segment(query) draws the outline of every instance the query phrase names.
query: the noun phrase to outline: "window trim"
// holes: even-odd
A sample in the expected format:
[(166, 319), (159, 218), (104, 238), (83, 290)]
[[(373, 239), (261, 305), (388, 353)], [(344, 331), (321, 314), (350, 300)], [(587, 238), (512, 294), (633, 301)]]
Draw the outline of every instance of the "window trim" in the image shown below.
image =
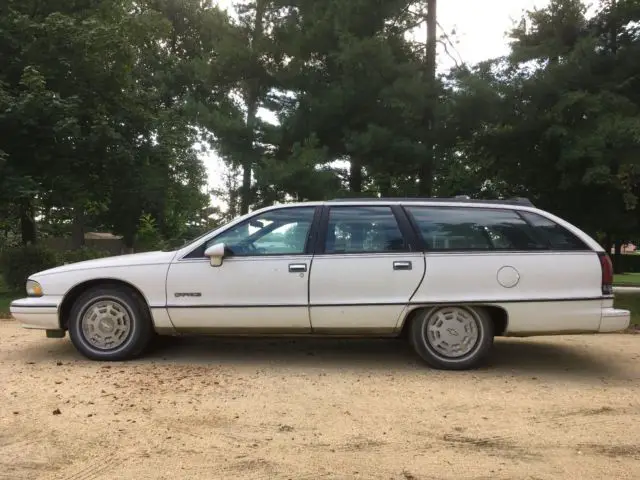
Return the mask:
[[(362, 204), (350, 204), (346, 205), (325, 205), (322, 210), (318, 233), (314, 246), (314, 255), (341, 256), (347, 255), (351, 256), (382, 255), (388, 255), (405, 254), (419, 251), (418, 246), (417, 239), (401, 206), (393, 204), (382, 204), (378, 205)], [(374, 207), (386, 208), (390, 210), (396, 222), (406, 246), (404, 250), (390, 251), (371, 251), (349, 252), (325, 252), (325, 247), (328, 230), (331, 209), (363, 208), (365, 207), (371, 208)]]
[[(582, 252), (587, 250), (568, 250), (554, 249), (546, 236), (540, 234), (535, 226), (530, 223), (521, 213), (521, 210), (512, 208), (461, 207), (459, 206), (437, 205), (403, 205), (402, 207), (419, 241), (421, 251), (427, 253), (447, 254), (472, 253), (487, 254), (498, 253), (502, 254), (507, 253), (511, 254), (516, 253), (574, 252)], [(534, 249), (521, 249), (495, 248), (492, 242), (490, 242), (490, 248), (468, 248), (440, 249), (428, 248), (420, 230), (417, 220), (410, 210), (410, 208), (434, 209), (441, 210), (445, 209), (462, 210), (476, 210), (481, 212), (490, 211), (510, 212), (520, 219), (530, 228), (535, 240), (545, 247), (544, 248)]]
[(313, 254), (313, 248), (317, 234), (320, 217), (323, 207), (318, 205), (314, 206), (297, 205), (293, 206), (284, 206), (266, 211), (259, 212), (238, 223), (234, 223), (217, 234), (204, 240), (186, 254), (181, 257), (179, 261), (199, 261), (208, 260), (206, 256), (195, 256), (195, 253), (203, 247), (207, 243), (226, 233), (230, 230), (251, 221), (260, 216), (266, 214), (284, 210), (297, 209), (314, 209), (311, 224), (305, 242), (304, 252), (300, 253), (273, 253), (254, 255), (229, 255), (229, 258), (262, 258), (283, 257), (308, 256)]
[(518, 210), (514, 210), (517, 214), (531, 229), (537, 240), (546, 245), (547, 249), (550, 251), (557, 251), (559, 250), (554, 250), (552, 245), (549, 239), (544, 235), (523, 215), (523, 211)]

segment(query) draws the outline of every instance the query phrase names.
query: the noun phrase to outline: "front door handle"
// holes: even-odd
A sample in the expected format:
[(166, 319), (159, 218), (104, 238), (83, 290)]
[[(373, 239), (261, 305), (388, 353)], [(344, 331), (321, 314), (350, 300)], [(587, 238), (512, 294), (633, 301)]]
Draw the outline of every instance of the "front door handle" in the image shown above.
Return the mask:
[(294, 264), (289, 264), (288, 268), (289, 272), (293, 273), (306, 272), (307, 270), (307, 265), (303, 263), (292, 263)]
[(412, 268), (412, 262), (408, 261), (394, 261), (393, 264), (393, 269), (396, 270), (411, 270)]

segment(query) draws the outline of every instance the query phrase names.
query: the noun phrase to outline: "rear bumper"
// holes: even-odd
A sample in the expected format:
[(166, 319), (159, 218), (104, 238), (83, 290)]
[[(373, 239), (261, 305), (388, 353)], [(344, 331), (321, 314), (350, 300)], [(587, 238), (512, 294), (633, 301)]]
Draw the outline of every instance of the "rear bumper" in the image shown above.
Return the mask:
[(54, 330), (60, 328), (59, 317), (58, 311), (63, 297), (44, 296), (42, 297), (28, 297), (13, 301), (10, 305), (10, 311), (12, 316), (21, 323), (23, 328), (40, 329), (47, 329)]
[(603, 308), (599, 330), (600, 333), (604, 333), (615, 332), (627, 329), (630, 324), (630, 311), (612, 308)]

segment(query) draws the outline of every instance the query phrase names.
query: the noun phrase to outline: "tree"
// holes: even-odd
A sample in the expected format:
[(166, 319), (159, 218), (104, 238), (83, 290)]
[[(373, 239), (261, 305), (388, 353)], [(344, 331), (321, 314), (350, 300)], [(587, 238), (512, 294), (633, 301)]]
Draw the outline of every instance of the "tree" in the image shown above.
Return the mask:
[(207, 104), (205, 119), (213, 114), (229, 93), (228, 70), (215, 61), (217, 45), (231, 33), (228, 18), (217, 9), (197, 1), (126, 1), (16, 2), (11, 0), (0, 6), (1, 59), (4, 71), (0, 72), (0, 126), (5, 134), (0, 142), (4, 155), (1, 167), (4, 181), (10, 186), (0, 199), (2, 208), (20, 221), (24, 244), (36, 241), (35, 218), (41, 213), (63, 224), (72, 224), (77, 247), (83, 243), (85, 226), (90, 223), (122, 233), (128, 246), (132, 247), (141, 213), (151, 211), (163, 236), (177, 235), (207, 204), (204, 168), (193, 148), (203, 104)]
[[(630, 56), (638, 54), (639, 38), (633, 22), (637, 19), (637, 9), (628, 8), (634, 2), (606, 2), (594, 17), (586, 18), (583, 4), (574, 0), (553, 0), (546, 8), (530, 12), (513, 31), (512, 53), (508, 59), (491, 62), (492, 77), (484, 82), (498, 93), (494, 108), (488, 110), (480, 129), (470, 135), (466, 150), (473, 163), (480, 166), (482, 174), (494, 186), (499, 186), (497, 194), (531, 197), (537, 205), (565, 217), (593, 234), (604, 232), (608, 244), (621, 242), (632, 232), (638, 230), (638, 160), (640, 152), (640, 105), (635, 84), (639, 72), (636, 62), (629, 62)], [(478, 85), (482, 85), (477, 71)]]
[[(287, 18), (274, 33), (277, 42), (291, 61), (278, 70), (276, 78), (281, 89), (291, 94), (275, 96), (273, 103), (278, 111), (281, 126), (275, 149), (269, 157), (270, 170), (278, 171), (278, 178), (294, 198), (320, 198), (340, 190), (355, 194), (390, 193), (405, 186), (407, 176), (413, 176), (426, 152), (423, 127), (427, 87), (420, 57), (404, 37), (407, 20), (406, 13), (412, 2), (396, 1), (383, 3), (361, 0), (354, 2), (297, 2), (287, 13)], [(337, 160), (348, 163), (348, 175), (328, 164)], [(267, 181), (275, 181), (267, 175), (262, 176)], [(324, 188), (306, 188), (312, 185)]]

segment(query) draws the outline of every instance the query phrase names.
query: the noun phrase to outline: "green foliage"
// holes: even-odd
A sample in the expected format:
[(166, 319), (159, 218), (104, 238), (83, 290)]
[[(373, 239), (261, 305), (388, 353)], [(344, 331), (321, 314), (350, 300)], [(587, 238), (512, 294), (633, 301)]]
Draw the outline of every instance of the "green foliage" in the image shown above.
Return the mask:
[[(281, 99), (282, 134), (277, 142), (272, 164), (278, 168), (288, 192), (296, 198), (322, 198), (344, 187), (355, 193), (411, 194), (415, 183), (407, 182), (407, 176), (414, 176), (427, 155), (425, 126), (429, 94), (433, 93), (428, 80), (424, 78), (422, 60), (404, 38), (404, 30), (388, 26), (408, 9), (412, 2), (375, 2), (360, 0), (353, 2), (304, 2), (280, 29), (278, 35), (287, 38), (285, 53), (295, 59), (277, 73), (289, 90), (296, 92), (296, 106), (286, 97)], [(350, 161), (349, 173), (326, 169), (328, 161), (336, 159)], [(258, 182), (272, 180), (265, 174)], [(325, 187), (317, 193), (318, 186)]]
[(640, 255), (634, 254), (625, 254), (616, 256), (612, 259), (614, 263), (617, 263), (616, 267), (616, 271), (622, 272), (633, 273), (640, 273)]
[(0, 253), (0, 318), (9, 317), (8, 307), (11, 300), (20, 295), (24, 295), (25, 284), (28, 277), (35, 273), (67, 263), (71, 263), (105, 257), (111, 253), (86, 247), (80, 249), (61, 252), (57, 252), (41, 245), (29, 245), (5, 248)]
[[(628, 60), (640, 55), (640, 39), (635, 22), (640, 18), (638, 9), (629, 9), (630, 2), (605, 2), (594, 16), (587, 18), (582, 4), (575, 0), (553, 0), (545, 7), (528, 13), (512, 32), (512, 53), (507, 59), (498, 59), (454, 75), (451, 101), (456, 117), (465, 120), (471, 128), (458, 130), (460, 134), (455, 143), (455, 150), (470, 178), (475, 178), (477, 190), (468, 193), (479, 195), (530, 197), (537, 205), (566, 218), (591, 233), (605, 231), (611, 239), (625, 240), (640, 227), (637, 204), (640, 191), (640, 173), (638, 165), (640, 153), (640, 98), (637, 93), (640, 64)], [(479, 108), (463, 111), (456, 107), (475, 104)], [(449, 168), (446, 183), (452, 182)]]
[(64, 263), (72, 263), (95, 259), (111, 256), (113, 255), (112, 253), (94, 248), (84, 246), (78, 249), (70, 250), (61, 253), (59, 256), (63, 264)]
[(25, 283), (29, 276), (40, 271), (55, 267), (60, 264), (60, 260), (55, 251), (41, 246), (33, 245), (10, 248), (3, 251), (0, 255), (0, 269), (7, 286), (15, 291), (20, 291), (24, 290)]
[(74, 231), (74, 238), (82, 239), (82, 231), (91, 226), (122, 234), (131, 247), (142, 211), (153, 212), (163, 236), (175, 236), (209, 201), (203, 189), (207, 181), (203, 165), (192, 149), (199, 121), (196, 110), (191, 107), (197, 92), (206, 92), (207, 108), (213, 110), (228, 91), (223, 74), (211, 59), (217, 55), (215, 50), (230, 33), (228, 20), (218, 9), (194, 0), (179, 2), (141, 2), (110, 0), (103, 2), (47, 2), (7, 0), (0, 8), (0, 128), (0, 217), (13, 230), (19, 222), (23, 243), (36, 241), (35, 217), (44, 217), (45, 230), (57, 234)]
[[(579, 0), (551, 0), (547, 6), (526, 13), (511, 31), (511, 52), (507, 57), (452, 69), (433, 81), (421, 33), (411, 38), (405, 34), (424, 24), (426, 0), (295, 1), (242, 0), (232, 18), (209, 2), (108, 0), (104, 2), (7, 0), (0, 7), (0, 244), (31, 243), (45, 235), (71, 235), (79, 248), (88, 229), (122, 234), (127, 247), (146, 250), (178, 245), (185, 239), (249, 209), (277, 202), (320, 199), (342, 195), (416, 195), (432, 190), (438, 197), (465, 193), (479, 197), (525, 196), (609, 242), (630, 238), (640, 230), (640, 26), (640, 5), (637, 0), (602, 1), (590, 14)], [(228, 166), (222, 191), (212, 192), (229, 205), (226, 211), (210, 209), (205, 169), (194, 144), (210, 144)], [(272, 124), (259, 114), (266, 109), (278, 120)], [(438, 41), (452, 46), (445, 35)]]
[(135, 240), (136, 250), (140, 252), (158, 250), (164, 249), (166, 245), (159, 231), (155, 218), (151, 215), (146, 213), (141, 216)]

